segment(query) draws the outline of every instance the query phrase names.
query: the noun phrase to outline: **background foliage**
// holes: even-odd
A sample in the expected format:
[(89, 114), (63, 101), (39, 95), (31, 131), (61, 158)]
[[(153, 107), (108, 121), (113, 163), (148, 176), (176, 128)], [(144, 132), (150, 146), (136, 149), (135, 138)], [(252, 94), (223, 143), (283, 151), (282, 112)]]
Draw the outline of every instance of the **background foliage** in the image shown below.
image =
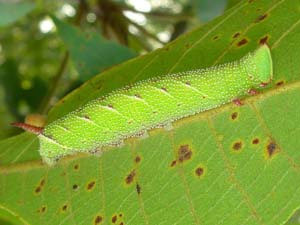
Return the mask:
[[(229, 1), (223, 0), (213, 1), (168, 0), (162, 1), (138, 1), (80, 0), (76, 1), (48, 1), (0, 2), (0, 136), (3, 140), (0, 144), (0, 203), (2, 223), (21, 224), (25, 223), (36, 224), (44, 223), (67, 224), (177, 224), (241, 224), (283, 224), (299, 206), (298, 187), (298, 154), (292, 149), (299, 145), (296, 139), (299, 128), (295, 121), (300, 121), (297, 113), (299, 96), (297, 92), (300, 69), (295, 62), (300, 45), (299, 36), (300, 1), (293, 0)], [(157, 75), (212, 65), (237, 59), (263, 42), (270, 44), (275, 63), (275, 78), (273, 86), (263, 94), (248, 100), (245, 107), (237, 109), (229, 105), (177, 123), (173, 132), (153, 131), (147, 139), (139, 141), (129, 140), (129, 144), (117, 151), (110, 150), (99, 158), (83, 156), (67, 159), (54, 168), (48, 168), (39, 164), (38, 143), (34, 135), (24, 134), (6, 139), (21, 131), (8, 125), (12, 121), (21, 121), (30, 113), (48, 114), (47, 122), (52, 121), (89, 100), (129, 83)], [(296, 213), (287, 224), (298, 224), (299, 217)], [(287, 137), (286, 129), (294, 133), (293, 137)], [(56, 101), (74, 89), (72, 93), (58, 102)], [(222, 146), (224, 153), (216, 151)], [(288, 112), (289, 119), (282, 120)], [(287, 64), (286, 56), (292, 58)]]

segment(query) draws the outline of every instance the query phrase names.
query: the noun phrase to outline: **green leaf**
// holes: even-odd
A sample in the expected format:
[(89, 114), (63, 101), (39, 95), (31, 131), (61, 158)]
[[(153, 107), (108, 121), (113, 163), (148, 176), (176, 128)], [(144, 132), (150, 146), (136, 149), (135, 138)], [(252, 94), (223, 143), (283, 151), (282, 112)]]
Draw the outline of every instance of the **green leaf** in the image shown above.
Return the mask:
[(199, 18), (201, 22), (207, 22), (222, 14), (224, 11), (226, 7), (228, 0), (215, 0), (213, 3), (209, 0), (202, 0), (200, 1), (195, 1), (195, 4), (197, 12), (198, 18)]
[[(10, 140), (11, 150), (15, 156), (10, 158), (6, 151), (0, 161), (6, 163), (0, 167), (0, 206), (18, 215), (31, 224), (121, 224), (207, 224), (283, 224), (300, 205), (300, 168), (298, 148), (300, 144), (300, 103), (299, 81), (300, 67), (298, 62), (300, 49), (300, 4), (294, 0), (263, 0), (259, 1), (241, 1), (222, 16), (161, 49), (117, 66), (92, 79), (66, 97), (52, 109), (49, 115), (49, 121), (56, 119), (92, 99), (108, 93), (113, 90), (136, 81), (165, 74), (210, 66), (234, 60), (255, 49), (260, 43), (268, 41), (274, 62), (274, 77), (273, 84), (258, 95), (244, 99), (244, 105), (240, 107), (230, 104), (175, 122), (171, 131), (156, 129), (149, 132), (149, 137), (144, 139), (130, 138), (123, 147), (108, 149), (99, 157), (84, 154), (66, 158), (53, 167), (47, 167), (36, 160), (36, 156), (26, 157), (30, 161), (25, 163), (25, 157), (14, 158), (23, 151), (21, 137), (0, 142), (1, 153), (7, 150)], [(34, 151), (36, 145), (29, 148)]]
[(34, 9), (35, 5), (34, 3), (30, 2), (0, 2), (0, 27), (3, 27), (11, 24), (27, 14), (28, 13)]
[(80, 80), (84, 81), (101, 72), (105, 69), (114, 65), (118, 64), (135, 56), (135, 54), (128, 48), (112, 41), (104, 39), (101, 35), (96, 32), (91, 32), (85, 33), (74, 27), (62, 21), (52, 17), (58, 29), (59, 36), (60, 36), (69, 50), (72, 58), (79, 73)]

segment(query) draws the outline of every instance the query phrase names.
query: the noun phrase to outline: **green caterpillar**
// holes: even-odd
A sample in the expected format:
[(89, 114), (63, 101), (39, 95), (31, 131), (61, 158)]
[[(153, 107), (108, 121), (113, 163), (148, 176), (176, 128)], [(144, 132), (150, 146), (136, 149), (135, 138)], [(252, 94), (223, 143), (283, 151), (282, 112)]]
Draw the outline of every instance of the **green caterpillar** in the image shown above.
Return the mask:
[(255, 51), (248, 54), (238, 61), (232, 62), (206, 69), (202, 69), (167, 75), (156, 79), (150, 79), (138, 82), (131, 86), (116, 90), (106, 96), (91, 101), (78, 109), (47, 125), (42, 129), (37, 128), (26, 124), (19, 123), (15, 123), (15, 125), (39, 134), (38, 135), (40, 146), (39, 151), (42, 157), (43, 161), (50, 165), (56, 162), (61, 157), (79, 152), (94, 152), (101, 151), (102, 146), (118, 145), (125, 139), (129, 137), (137, 136), (153, 128), (158, 127), (166, 126), (176, 120), (210, 109), (214, 108), (234, 100), (241, 96), (251, 92), (254, 88), (264, 85), (270, 82), (272, 78), (272, 61), (270, 51), (267, 45), (262, 45)]

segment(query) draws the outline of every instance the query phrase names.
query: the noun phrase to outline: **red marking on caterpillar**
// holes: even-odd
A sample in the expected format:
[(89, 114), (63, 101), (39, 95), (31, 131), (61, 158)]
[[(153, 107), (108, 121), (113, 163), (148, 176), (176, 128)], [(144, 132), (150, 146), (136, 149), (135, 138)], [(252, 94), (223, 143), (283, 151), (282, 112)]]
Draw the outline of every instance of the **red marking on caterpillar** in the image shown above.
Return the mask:
[(20, 122), (14, 122), (12, 123), (11, 124), (11, 125), (25, 130), (32, 133), (39, 135), (41, 132), (42, 134), (43, 128), (44, 127), (39, 127), (24, 123)]

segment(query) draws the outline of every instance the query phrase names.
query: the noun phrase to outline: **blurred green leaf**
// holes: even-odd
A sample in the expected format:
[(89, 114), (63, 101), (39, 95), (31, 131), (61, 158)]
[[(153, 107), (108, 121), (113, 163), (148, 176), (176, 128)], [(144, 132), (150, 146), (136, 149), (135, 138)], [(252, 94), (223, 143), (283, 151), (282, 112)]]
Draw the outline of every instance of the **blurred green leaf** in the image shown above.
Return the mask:
[(27, 14), (28, 13), (34, 9), (35, 5), (33, 2), (0, 2), (0, 27), (3, 27), (11, 24)]
[(115, 42), (104, 39), (101, 35), (95, 32), (84, 33), (78, 29), (62, 21), (52, 17), (57, 27), (60, 36), (69, 50), (72, 58), (79, 73), (80, 79), (82, 82), (101, 72), (105, 69), (114, 65), (118, 64), (135, 56), (132, 50)]
[[(267, 42), (271, 48), (274, 65), (274, 77), (273, 84), (258, 95), (244, 100), (244, 106), (240, 107), (230, 104), (175, 122), (173, 131), (158, 129), (151, 131), (148, 138), (140, 140), (129, 139), (123, 147), (106, 150), (101, 157), (80, 154), (66, 158), (53, 167), (42, 165), (35, 155), (24, 157), (30, 152), (37, 150), (36, 139), (28, 137), (27, 141), (33, 140), (35, 145), (23, 147), (22, 136), (0, 142), (0, 148), (2, 153), (0, 172), (0, 205), (20, 215), (32, 224), (121, 224), (223, 224), (283, 224), (300, 205), (300, 168), (298, 147), (300, 143), (300, 103), (300, 66), (298, 62), (300, 49), (300, 5), (293, 0), (262, 0), (260, 1), (242, 1), (213, 21), (171, 43), (164, 48), (114, 67), (95, 77), (63, 99), (52, 110), (49, 115), (49, 121), (54, 120), (95, 98), (136, 81), (171, 73), (206, 67), (238, 59), (249, 51), (253, 51), (260, 43)], [(179, 157), (183, 148), (189, 157), (179, 161)], [(15, 152), (13, 158), (8, 155), (7, 148)]]
[(197, 14), (201, 22), (207, 22), (213, 19), (218, 16), (222, 15), (226, 7), (228, 0), (216, 0), (212, 2), (211, 0), (203, 0), (197, 1), (198, 0), (195, 1)]

